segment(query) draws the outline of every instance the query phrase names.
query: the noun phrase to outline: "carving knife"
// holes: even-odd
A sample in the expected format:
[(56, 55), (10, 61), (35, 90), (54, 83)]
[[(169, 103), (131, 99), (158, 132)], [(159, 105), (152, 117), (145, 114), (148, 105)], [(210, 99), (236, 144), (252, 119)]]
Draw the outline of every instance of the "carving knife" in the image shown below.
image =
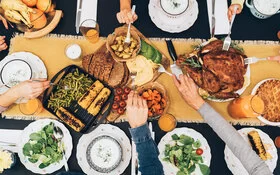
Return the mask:
[(183, 73), (180, 67), (176, 65), (177, 56), (174, 46), (171, 40), (165, 40), (167, 45), (168, 51), (173, 61), (173, 64), (170, 65), (171, 71), (177, 78), (178, 79), (179, 79), (179, 75), (182, 74), (183, 74)]
[(79, 32), (79, 28), (81, 16), (82, 6), (82, 0), (77, 0), (77, 6), (76, 17), (76, 21), (75, 26), (77, 35)]
[(212, 19), (211, 34), (211, 38), (213, 38), (215, 34), (215, 26), (216, 22), (215, 17), (215, 0), (212, 0)]

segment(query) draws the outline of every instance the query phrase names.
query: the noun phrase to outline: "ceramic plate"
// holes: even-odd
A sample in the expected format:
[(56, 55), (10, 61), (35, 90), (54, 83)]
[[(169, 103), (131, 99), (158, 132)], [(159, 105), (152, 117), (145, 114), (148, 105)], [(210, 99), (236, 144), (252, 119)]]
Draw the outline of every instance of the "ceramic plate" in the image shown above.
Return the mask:
[[(277, 154), (277, 150), (272, 140), (267, 134), (260, 130), (255, 128), (243, 128), (239, 130), (238, 131), (244, 139), (248, 141), (248, 144), (250, 144), (247, 135), (250, 131), (255, 130), (258, 132), (261, 138), (266, 150), (272, 157), (272, 159), (265, 161), (271, 171), (273, 172), (277, 164), (278, 155)], [(226, 146), (224, 151), (225, 159), (226, 162), (228, 167), (234, 175), (249, 175), (239, 160), (235, 156), (227, 146)]]
[[(102, 124), (95, 129), (95, 130), (88, 134), (84, 134), (80, 139), (77, 146), (77, 152), (76, 156), (78, 161), (79, 166), (80, 166), (84, 173), (88, 174), (101, 175), (106, 175), (110, 174), (115, 175), (122, 174), (130, 163), (131, 155), (131, 146), (129, 138), (126, 135), (122, 130), (115, 126), (108, 124)], [(90, 153), (87, 151), (89, 147), (93, 140), (101, 136), (107, 136), (111, 137), (119, 143), (121, 147), (122, 151), (122, 156), (120, 164), (117, 167), (111, 171), (107, 173), (103, 173), (96, 170), (89, 164), (91, 164), (87, 157), (91, 157)]]
[[(162, 138), (158, 145), (159, 153), (160, 151), (159, 158), (163, 166), (164, 172), (164, 174), (169, 175), (176, 175), (178, 171), (178, 168), (172, 164), (163, 160), (164, 156), (165, 146), (166, 144), (170, 144), (172, 141), (172, 137), (170, 137), (174, 134), (176, 134), (179, 136), (183, 134), (188, 136), (192, 137), (195, 141), (198, 140), (201, 142), (201, 147), (199, 148), (203, 149), (203, 154), (201, 155), (203, 159), (204, 164), (210, 167), (211, 159), (211, 150), (206, 139), (198, 132), (192, 129), (183, 127), (185, 128), (177, 128), (170, 132), (169, 132), (163, 137)], [(197, 166), (195, 170), (192, 174), (192, 175), (196, 175), (201, 174), (201, 172), (198, 166)]]
[(162, 30), (171, 33), (178, 33), (184, 31), (188, 29), (193, 25), (196, 20), (198, 16), (198, 5), (196, 0), (191, 0), (189, 1), (189, 5), (186, 11), (179, 15), (170, 15), (164, 11), (161, 7), (160, 2), (160, 0), (150, 0), (149, 7), (148, 5), (149, 10), (149, 14), (151, 19), (156, 26)]
[(29, 64), (26, 62), (22, 60), (18, 59), (15, 59), (8, 62), (2, 67), (1, 74), (1, 79), (2, 83), (6, 85), (7, 87), (11, 87), (16, 85), (23, 81), (29, 80), (32, 76), (32, 70)]
[[(25, 61), (30, 65), (32, 72), (32, 79), (43, 78), (47, 78), (47, 71), (45, 66), (42, 60), (37, 56), (29, 52), (16, 52), (12, 54), (7, 56), (1, 61), (0, 62), (0, 68), (2, 69), (4, 65), (8, 62), (12, 60), (19, 59)], [(1, 86), (4, 83), (0, 82), (0, 90), (0, 94), (2, 94), (8, 90), (9, 88), (5, 86)], [(26, 100), (18, 100), (16, 103), (26, 102)]]
[(23, 130), (20, 140), (18, 144), (19, 149), (18, 151), (18, 155), (22, 164), (29, 170), (37, 174), (49, 174), (54, 172), (62, 168), (64, 164), (64, 160), (60, 160), (58, 163), (54, 163), (45, 168), (41, 169), (40, 170), (39, 165), (41, 163), (31, 163), (28, 159), (28, 157), (24, 156), (22, 147), (23, 149), (24, 144), (28, 142), (30, 134), (40, 131), (43, 127), (53, 122), (55, 126), (58, 126), (62, 131), (64, 135), (63, 140), (62, 138), (62, 143), (64, 146), (65, 150), (65, 154), (67, 158), (68, 159), (71, 155), (73, 146), (72, 142), (72, 138), (67, 128), (61, 123), (55, 120), (47, 119), (42, 119), (31, 123)]
[[(268, 125), (276, 126), (280, 126), (280, 122), (272, 122), (261, 116), (256, 117), (262, 122)], [(265, 82), (269, 80), (275, 79), (278, 80), (280, 79), (273, 78), (269, 78), (264, 80), (263, 80), (256, 84), (256, 85), (253, 89), (251, 93), (251, 95), (255, 95), (257, 91), (258, 88)]]

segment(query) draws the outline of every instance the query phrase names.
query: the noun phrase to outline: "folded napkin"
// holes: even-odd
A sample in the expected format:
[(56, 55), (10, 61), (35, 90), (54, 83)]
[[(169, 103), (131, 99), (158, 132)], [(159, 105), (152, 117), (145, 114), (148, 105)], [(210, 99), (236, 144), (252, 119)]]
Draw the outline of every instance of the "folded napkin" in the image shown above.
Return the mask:
[[(97, 5), (98, 1), (96, 0), (81, 0), (82, 2), (82, 8), (81, 15), (80, 24), (87, 19), (92, 19), (96, 21), (97, 17)], [(77, 7), (78, 9), (78, 6)]]
[(0, 129), (0, 150), (1, 149), (9, 150), (13, 152), (17, 152), (17, 147), (13, 146), (7, 146), (7, 144), (1, 143), (1, 142), (5, 142), (17, 144), (20, 139), (22, 132), (22, 130), (3, 129)]
[[(228, 6), (227, 1), (225, 0), (216, 0), (215, 3), (215, 15), (216, 23), (215, 30), (215, 34), (218, 35), (228, 34), (229, 26), (229, 21), (227, 16)], [(210, 32), (211, 35), (212, 21), (212, 0), (207, 0), (208, 16), (209, 20)]]

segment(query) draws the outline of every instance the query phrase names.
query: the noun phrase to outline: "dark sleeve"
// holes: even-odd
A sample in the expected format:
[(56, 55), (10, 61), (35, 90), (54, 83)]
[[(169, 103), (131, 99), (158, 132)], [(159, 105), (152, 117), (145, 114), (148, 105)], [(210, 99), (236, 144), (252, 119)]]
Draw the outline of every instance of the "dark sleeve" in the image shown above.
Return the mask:
[(161, 163), (158, 157), (159, 153), (157, 146), (153, 139), (151, 138), (151, 134), (149, 129), (147, 123), (139, 127), (129, 129), (133, 140), (136, 146), (137, 154), (138, 152), (139, 165), (139, 169), (142, 175), (163, 175), (163, 168)]
[(269, 168), (264, 161), (261, 160), (257, 154), (253, 151), (251, 147), (236, 130), (236, 129), (230, 124), (218, 113), (208, 104), (204, 103), (200, 108), (198, 111), (204, 119), (208, 124), (225, 143), (230, 149), (234, 155), (238, 158), (243, 165), (244, 167), (250, 175), (272, 175), (272, 173)]

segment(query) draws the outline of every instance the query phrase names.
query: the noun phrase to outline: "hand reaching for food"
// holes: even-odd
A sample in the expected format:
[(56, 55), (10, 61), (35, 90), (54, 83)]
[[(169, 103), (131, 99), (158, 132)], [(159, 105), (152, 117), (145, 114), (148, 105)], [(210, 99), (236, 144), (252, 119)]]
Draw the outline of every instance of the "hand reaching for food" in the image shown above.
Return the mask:
[(136, 92), (132, 91), (131, 91), (128, 96), (127, 102), (126, 113), (131, 128), (135, 128), (144, 125), (147, 121), (148, 113), (148, 109), (147, 105), (146, 100), (142, 99)]
[(132, 16), (131, 9), (129, 8), (125, 8), (127, 9), (123, 9), (118, 13), (117, 14), (117, 18), (119, 23), (125, 23), (127, 24), (132, 23), (137, 20), (138, 17), (136, 13), (135, 12)]
[(1, 20), (6, 29), (8, 29), (8, 24), (6, 19), (1, 15), (0, 16), (0, 22)]
[(29, 99), (33, 99), (37, 97), (46, 89), (50, 86), (50, 82), (45, 80), (46, 79), (39, 79), (35, 81), (33, 80), (29, 80), (22, 82), (15, 86), (10, 89), (11, 92), (18, 98), (22, 97), (25, 98)]
[(192, 78), (186, 76), (181, 74), (179, 77), (179, 81), (174, 74), (172, 77), (173, 77), (173, 80), (177, 88), (186, 102), (193, 108), (196, 110), (198, 110), (205, 102), (202, 98), (198, 93), (198, 89)]
[(0, 51), (6, 50), (8, 46), (7, 45), (5, 42), (5, 36), (0, 36)]
[[(280, 63), (280, 55), (276, 55), (278, 56), (272, 56), (268, 57), (268, 60), (277, 61)], [(280, 54), (280, 51), (279, 52)]]
[(236, 14), (240, 14), (242, 11), (242, 6), (239, 4), (231, 4), (233, 5), (229, 6), (228, 11), (228, 15), (227, 13), (229, 21), (231, 21), (232, 16), (234, 13), (234, 7), (236, 6), (237, 7)]

